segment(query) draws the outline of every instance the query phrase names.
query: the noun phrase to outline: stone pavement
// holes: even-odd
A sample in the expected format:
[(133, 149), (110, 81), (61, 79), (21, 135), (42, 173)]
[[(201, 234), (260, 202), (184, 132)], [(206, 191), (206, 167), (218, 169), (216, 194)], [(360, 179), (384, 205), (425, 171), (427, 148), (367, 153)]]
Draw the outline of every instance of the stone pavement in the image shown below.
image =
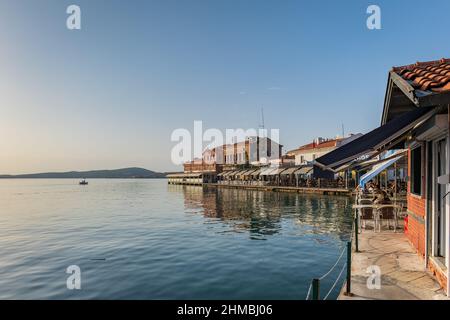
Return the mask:
[[(395, 233), (391, 230), (383, 230), (380, 232), (373, 232), (373, 230), (364, 230), (359, 235), (359, 253), (353, 252), (352, 257), (352, 273), (351, 290), (354, 296), (350, 297), (344, 296), (345, 285), (338, 299), (341, 300), (365, 300), (369, 299), (394, 300), (431, 300), (448, 299), (445, 293), (431, 274), (425, 267), (425, 262), (415, 251), (408, 241), (402, 230)], [(369, 289), (367, 285), (367, 280), (370, 274), (366, 272), (367, 268), (373, 265), (379, 266), (381, 271), (381, 289)]]

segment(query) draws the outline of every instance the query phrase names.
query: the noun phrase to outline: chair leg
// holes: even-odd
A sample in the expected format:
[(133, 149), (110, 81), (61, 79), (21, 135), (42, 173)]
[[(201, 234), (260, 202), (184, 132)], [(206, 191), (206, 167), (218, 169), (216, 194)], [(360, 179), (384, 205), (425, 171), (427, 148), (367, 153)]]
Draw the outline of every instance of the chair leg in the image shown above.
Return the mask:
[(395, 221), (394, 222), (394, 228), (395, 228), (394, 232), (396, 232), (398, 225), (398, 210), (396, 210), (394, 216)]

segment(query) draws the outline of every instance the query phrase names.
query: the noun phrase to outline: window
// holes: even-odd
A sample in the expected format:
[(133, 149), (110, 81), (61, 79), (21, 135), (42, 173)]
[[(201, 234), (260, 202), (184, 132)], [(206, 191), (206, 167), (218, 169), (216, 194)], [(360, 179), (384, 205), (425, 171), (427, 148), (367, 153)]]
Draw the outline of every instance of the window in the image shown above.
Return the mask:
[(421, 195), (422, 191), (422, 147), (418, 147), (412, 150), (411, 150), (410, 179), (410, 192), (417, 195)]

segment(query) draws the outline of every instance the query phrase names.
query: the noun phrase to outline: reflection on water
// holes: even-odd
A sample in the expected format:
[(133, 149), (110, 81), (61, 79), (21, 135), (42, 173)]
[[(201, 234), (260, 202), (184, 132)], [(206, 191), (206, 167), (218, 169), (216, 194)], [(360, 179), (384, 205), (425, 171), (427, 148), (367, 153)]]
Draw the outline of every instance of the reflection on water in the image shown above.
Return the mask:
[[(230, 227), (228, 231), (243, 232), (248, 232), (251, 239), (265, 239), (280, 232), (283, 226), (283, 219), (289, 220), (297, 227), (291, 235), (302, 236), (306, 234), (325, 235), (336, 237), (341, 241), (348, 241), (351, 232), (350, 197), (338, 197), (279, 192), (259, 191), (252, 190), (194, 186), (168, 185), (169, 192), (183, 193), (186, 210), (203, 215), (207, 218), (216, 219)], [(317, 242), (328, 241), (321, 238), (315, 238)]]
[[(240, 190), (167, 185), (167, 180), (151, 180), (91, 179), (88, 186), (79, 187), (77, 180), (57, 179), (0, 180), (0, 299), (304, 299), (312, 278), (321, 276), (334, 264), (351, 232), (351, 213), (348, 198)], [(82, 290), (66, 289), (67, 267), (74, 264), (82, 269)], [(333, 273), (320, 284), (324, 294), (338, 276)], [(337, 297), (339, 285), (330, 297)]]

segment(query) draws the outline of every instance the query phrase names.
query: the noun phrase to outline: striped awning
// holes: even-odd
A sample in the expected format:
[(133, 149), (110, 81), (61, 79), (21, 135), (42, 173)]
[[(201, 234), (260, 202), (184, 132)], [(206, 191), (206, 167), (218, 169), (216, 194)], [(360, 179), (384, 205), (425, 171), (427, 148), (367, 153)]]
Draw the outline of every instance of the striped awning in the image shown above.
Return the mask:
[(402, 158), (408, 150), (399, 150), (395, 151), (391, 150), (387, 152), (388, 156), (389, 159), (385, 159), (385, 161), (380, 162), (373, 166), (373, 168), (369, 171), (360, 177), (360, 181), (359, 184), (361, 188), (364, 188), (365, 184), (373, 178)]
[(313, 170), (313, 167), (311, 166), (304, 166), (306, 167), (302, 167), (294, 172), (295, 175), (305, 175), (309, 173)]
[(247, 169), (245, 170), (239, 170), (234, 173), (234, 176), (241, 177), (239, 176), (243, 176), (243, 174), (247, 171), (249, 170)]
[(225, 177), (227, 177), (234, 174), (236, 171), (227, 171), (225, 172), (224, 172), (222, 176)]
[(247, 173), (248, 172), (252, 170), (246, 169), (245, 170), (241, 170), (238, 174), (238, 176), (240, 176), (241, 177), (246, 175)]
[(263, 170), (259, 168), (257, 169), (256, 170), (249, 173), (248, 175), (251, 176), (256, 177), (254, 176), (259, 176), (262, 171)]
[(281, 173), (283, 175), (288, 175), (292, 174), (296, 171), (300, 169), (300, 167), (291, 167), (289, 168), (288, 168)]
[(287, 169), (285, 168), (276, 168), (276, 169), (269, 173), (269, 175), (277, 175), (281, 173), (285, 170)]
[(253, 168), (253, 169), (248, 170), (242, 175), (246, 176), (250, 176), (256, 171), (260, 169), (257, 169)]
[(261, 173), (259, 174), (262, 176), (266, 176), (271, 175), (271, 173), (279, 169), (277, 168), (269, 167), (264, 169), (263, 169)]

